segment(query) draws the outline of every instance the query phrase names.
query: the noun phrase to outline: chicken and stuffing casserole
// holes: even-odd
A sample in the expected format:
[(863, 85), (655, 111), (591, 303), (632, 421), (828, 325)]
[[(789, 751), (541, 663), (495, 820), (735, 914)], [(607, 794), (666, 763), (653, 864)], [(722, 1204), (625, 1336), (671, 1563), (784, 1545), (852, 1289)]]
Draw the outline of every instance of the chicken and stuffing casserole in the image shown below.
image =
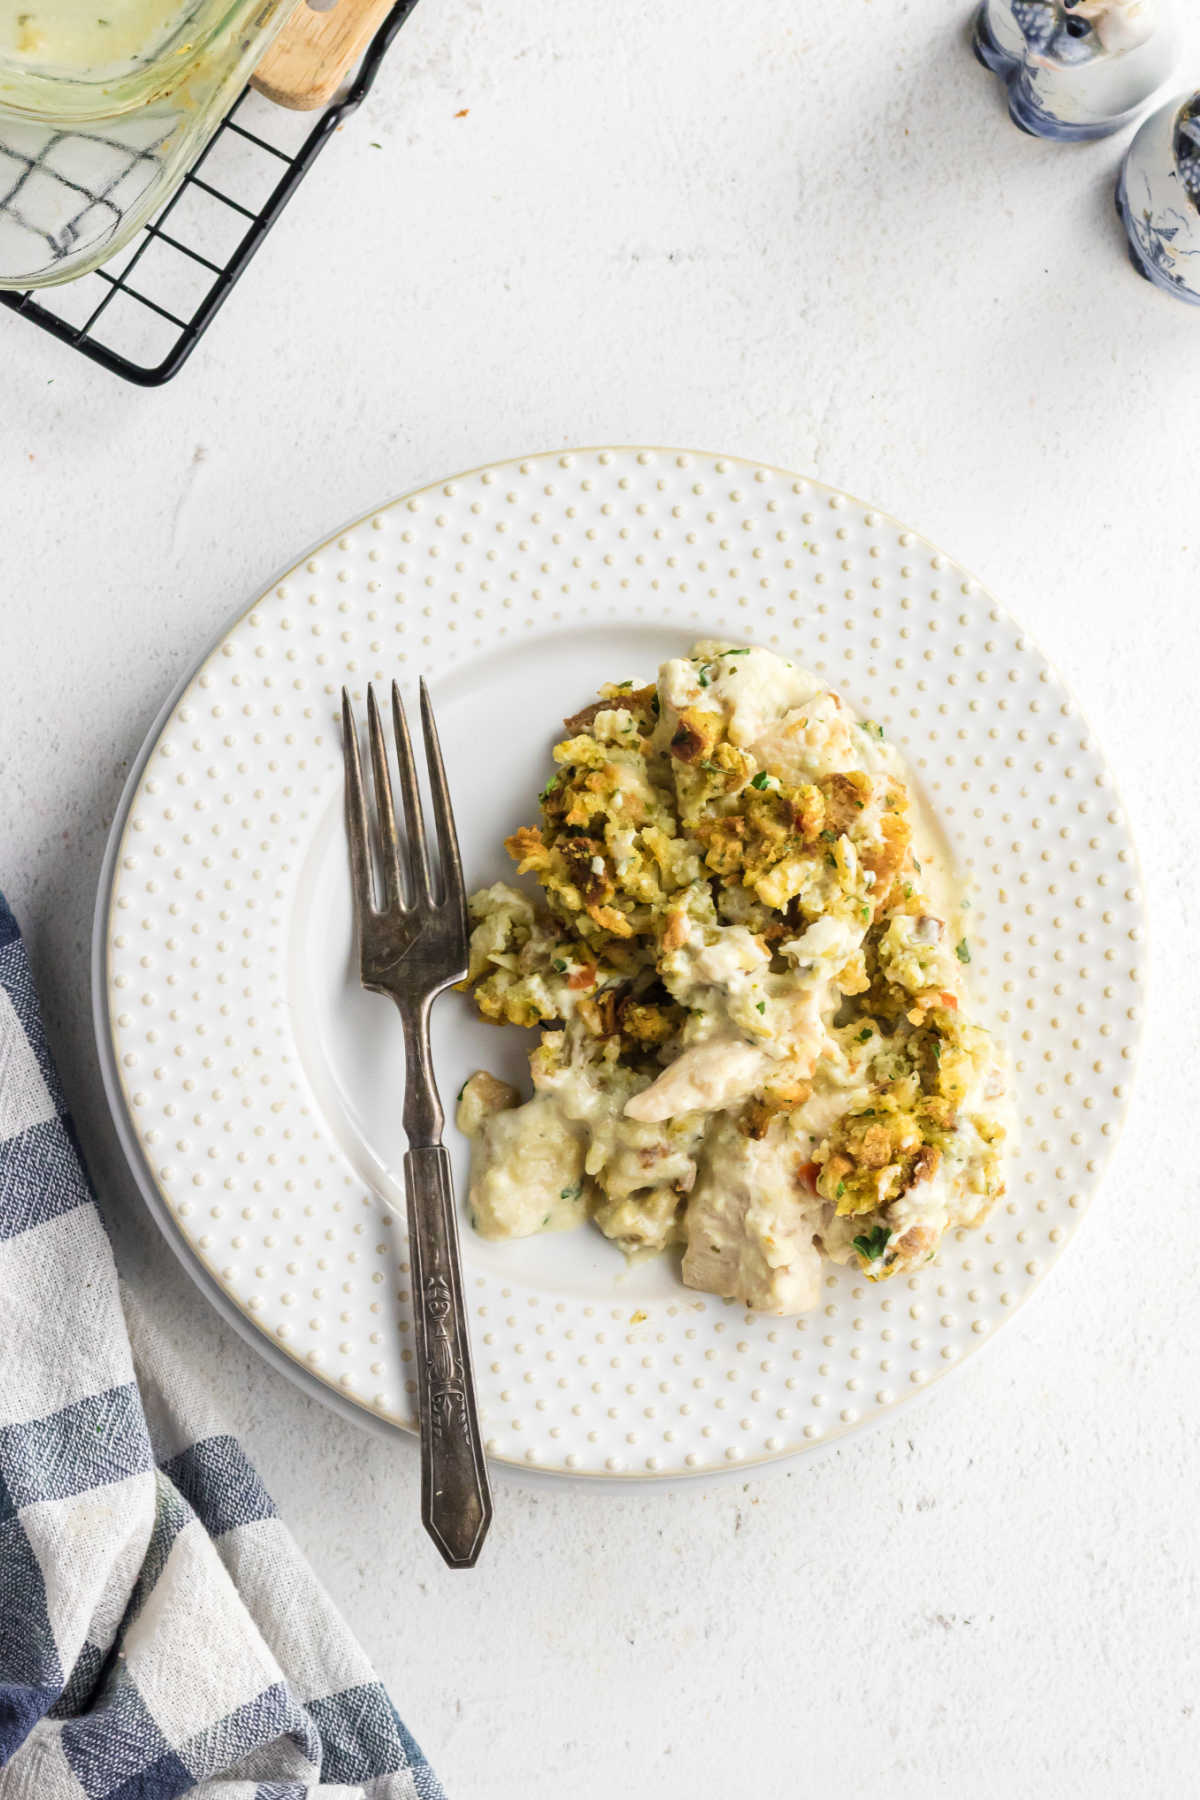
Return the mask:
[(655, 685), (614, 684), (567, 723), (540, 801), (541, 823), (515, 831), (506, 846), (539, 898), (501, 881), (473, 895), (469, 983), (483, 1018), (539, 1030), (529, 1099), (482, 1070), (463, 1086), (457, 1120), (472, 1141), (470, 1219), (484, 1237), (508, 1239), (591, 1221), (631, 1255), (681, 1245), (684, 1282), (770, 1313), (795, 1314), (817, 1304), (821, 1254), (879, 1279), (926, 1263), (948, 1229), (978, 1224), (1002, 1189), (1004, 1063), (993, 1037), (969, 1016), (964, 978), (971, 951), (955, 908), (934, 905), (913, 835), (914, 809), (900, 758), (874, 722), (859, 720), (817, 677), (763, 649), (707, 641), (661, 667)]

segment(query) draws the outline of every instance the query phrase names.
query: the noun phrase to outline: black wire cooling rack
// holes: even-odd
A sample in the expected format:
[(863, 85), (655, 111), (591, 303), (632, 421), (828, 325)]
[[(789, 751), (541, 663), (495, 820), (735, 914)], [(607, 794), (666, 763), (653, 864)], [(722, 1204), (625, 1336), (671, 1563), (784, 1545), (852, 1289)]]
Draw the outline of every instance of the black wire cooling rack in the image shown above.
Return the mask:
[[(144, 387), (160, 386), (179, 372), (332, 134), (366, 97), (390, 44), (417, 2), (398, 0), (376, 34), (350, 87), (311, 124), (311, 116), (285, 111), (247, 88), (168, 202), (108, 266), (57, 287), (0, 295), (0, 302), (114, 374)], [(104, 205), (106, 196), (80, 192), (83, 206)]]

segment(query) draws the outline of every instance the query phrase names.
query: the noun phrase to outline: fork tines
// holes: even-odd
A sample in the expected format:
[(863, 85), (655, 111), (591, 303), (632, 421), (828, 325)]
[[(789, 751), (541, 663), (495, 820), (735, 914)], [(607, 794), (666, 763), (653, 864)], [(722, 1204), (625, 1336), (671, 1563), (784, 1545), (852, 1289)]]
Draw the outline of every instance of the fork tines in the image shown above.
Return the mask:
[(392, 681), (391, 702), (404, 830), (403, 846), (398, 828), (386, 736), (373, 685), (367, 684), (367, 714), (383, 892), (383, 905), (378, 904), (372, 871), (370, 818), (359, 750), (356, 718), (348, 689), (342, 690), (348, 824), (354, 897), (360, 920), (367, 914), (428, 913), (441, 908), (464, 909), (465, 900), (460, 852), (436, 724), (425, 679), (420, 680), (421, 712), (440, 876), (437, 883), (428, 840), (410, 733), (398, 683)]

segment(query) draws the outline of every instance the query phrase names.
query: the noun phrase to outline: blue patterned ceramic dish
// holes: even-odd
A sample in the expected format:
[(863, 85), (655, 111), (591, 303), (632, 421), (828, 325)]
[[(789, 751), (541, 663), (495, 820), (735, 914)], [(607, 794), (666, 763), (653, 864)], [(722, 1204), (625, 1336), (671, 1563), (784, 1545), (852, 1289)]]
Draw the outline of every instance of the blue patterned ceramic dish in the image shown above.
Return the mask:
[(1117, 202), (1129, 239), (1131, 259), (1140, 273), (1160, 288), (1192, 304), (1200, 304), (1200, 93), (1175, 98), (1148, 118), (1134, 137), (1123, 163), (1117, 185)]
[(1129, 123), (1170, 76), (1176, 60), (1177, 42), (1172, 15), (1164, 0), (981, 0), (975, 19), (974, 44), (978, 59), (1006, 82), (1010, 115), (1019, 127), (1032, 135), (1065, 141), (1101, 138)]

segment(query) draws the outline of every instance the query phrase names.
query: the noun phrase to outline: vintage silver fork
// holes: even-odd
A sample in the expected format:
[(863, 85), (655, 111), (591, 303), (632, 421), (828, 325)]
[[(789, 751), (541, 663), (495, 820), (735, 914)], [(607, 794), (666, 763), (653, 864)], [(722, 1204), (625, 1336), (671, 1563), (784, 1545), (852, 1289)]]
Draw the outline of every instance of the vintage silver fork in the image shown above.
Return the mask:
[(363, 987), (392, 997), (401, 1013), (405, 1050), (403, 1119), (409, 1146), (404, 1160), (416, 1344), (416, 1373), (421, 1446), (423, 1523), (450, 1567), (473, 1567), (492, 1519), (492, 1501), (480, 1434), (473, 1380), (450, 1163), (442, 1141), (444, 1118), (431, 1063), (428, 1020), (433, 999), (467, 973), (468, 925), (460, 854), (437, 732), (427, 688), (421, 681), (421, 708), (440, 872), (435, 878), (403, 701), (396, 683), (392, 683), (392, 708), (405, 835), (398, 834), (386, 739), (373, 689), (368, 684), (367, 709), (384, 904), (376, 905), (369, 822), (354, 714), (348, 690), (342, 692), (348, 842)]

